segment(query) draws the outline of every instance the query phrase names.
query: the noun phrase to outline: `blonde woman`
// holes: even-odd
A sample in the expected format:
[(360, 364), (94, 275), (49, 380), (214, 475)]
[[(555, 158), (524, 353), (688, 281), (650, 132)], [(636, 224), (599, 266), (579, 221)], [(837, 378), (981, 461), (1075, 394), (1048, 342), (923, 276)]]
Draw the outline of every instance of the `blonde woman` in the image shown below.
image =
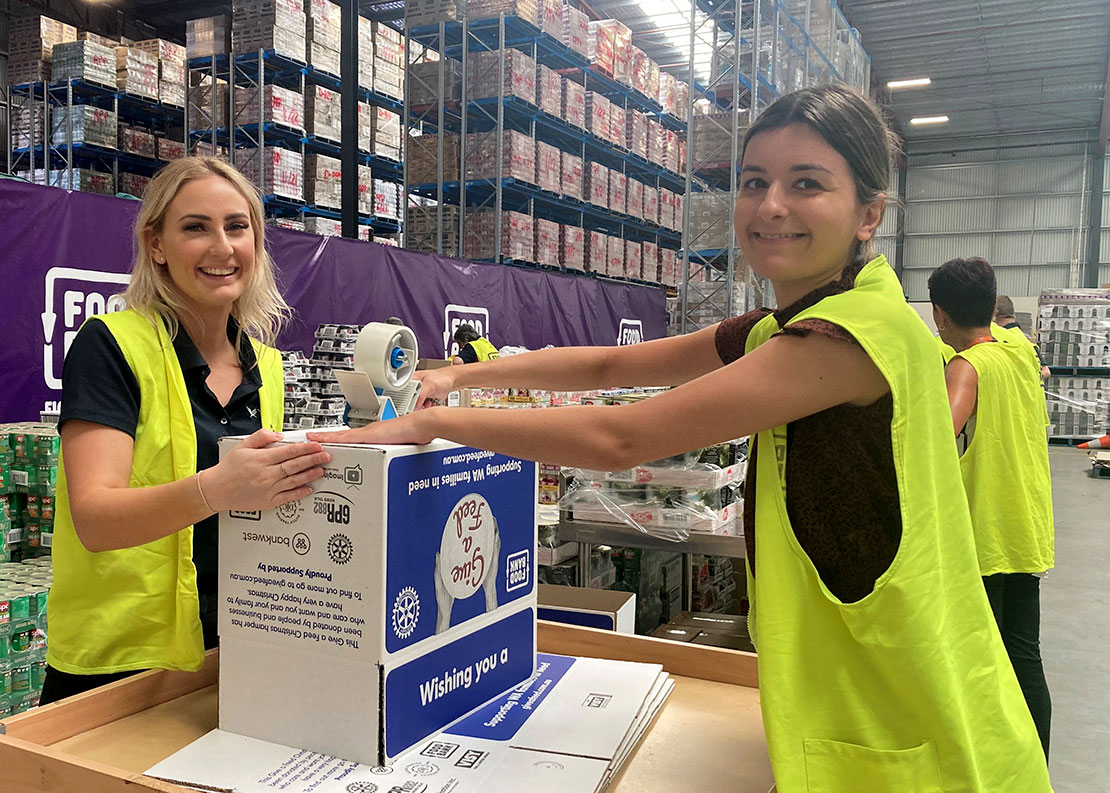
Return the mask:
[[(167, 165), (153, 180), (136, 222), (136, 257), (123, 311), (89, 319), (74, 338), (63, 369), (62, 458), (59, 474), (54, 547), (55, 582), (49, 600), (50, 634), (42, 702), (46, 704), (146, 668), (198, 670), (205, 650), (216, 644), (217, 511), (265, 509), (306, 497), (329, 457), (316, 442), (268, 448), (278, 438), (283, 418), (283, 379), (280, 356), (270, 345), (290, 310), (278, 292), (264, 241), (262, 206), (254, 189), (236, 169), (215, 158), (186, 158)], [(218, 461), (217, 438), (239, 433), (250, 437)]]

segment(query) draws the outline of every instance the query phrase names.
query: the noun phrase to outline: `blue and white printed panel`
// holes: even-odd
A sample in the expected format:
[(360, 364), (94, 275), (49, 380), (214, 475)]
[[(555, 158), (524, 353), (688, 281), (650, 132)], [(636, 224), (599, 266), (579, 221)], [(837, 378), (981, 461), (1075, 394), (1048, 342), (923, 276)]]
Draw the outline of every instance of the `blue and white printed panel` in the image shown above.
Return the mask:
[(398, 457), (388, 462), (388, 485), (385, 626), (387, 652), (395, 653), (485, 613), (534, 594), (534, 571), (536, 488), (536, 464), (491, 452), (462, 447)]

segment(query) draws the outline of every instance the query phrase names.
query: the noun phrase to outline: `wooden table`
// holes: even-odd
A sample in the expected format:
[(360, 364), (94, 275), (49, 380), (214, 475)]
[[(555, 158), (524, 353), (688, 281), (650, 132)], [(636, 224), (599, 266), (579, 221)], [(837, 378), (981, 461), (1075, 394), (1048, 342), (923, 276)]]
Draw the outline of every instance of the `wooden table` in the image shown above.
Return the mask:
[[(201, 673), (148, 672), (0, 722), (0, 791), (7, 793), (188, 793), (183, 788), (142, 776), (142, 772), (217, 726), (217, 651), (211, 651)], [(655, 793), (666, 790), (728, 791), (732, 793), (766, 793), (772, 782), (760, 714), (754, 655), (723, 649), (541, 622), (537, 633), (540, 652), (658, 663), (676, 678), (676, 686), (666, 705), (609, 790), (615, 793)]]

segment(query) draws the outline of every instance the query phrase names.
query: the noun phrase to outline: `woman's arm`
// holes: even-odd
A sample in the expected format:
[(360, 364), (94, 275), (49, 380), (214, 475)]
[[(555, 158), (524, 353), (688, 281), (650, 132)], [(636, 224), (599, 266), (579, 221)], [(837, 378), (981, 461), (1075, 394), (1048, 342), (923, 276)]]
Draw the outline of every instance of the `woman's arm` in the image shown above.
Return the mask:
[(264, 429), (254, 433), (231, 452), (216, 466), (176, 482), (142, 488), (129, 487), (135, 441), (125, 432), (91, 422), (72, 419), (63, 424), (60, 431), (70, 509), (77, 536), (88, 550), (94, 552), (134, 547), (168, 536), (217, 512), (229, 509), (263, 509), (308, 496), (313, 491), (307, 485), (324, 474), (321, 466), (331, 458), (317, 443), (295, 444), (265, 448), (282, 436)]
[(480, 409), (436, 408), (354, 430), (335, 433), (310, 433), (309, 438), (325, 442), (425, 443), (436, 437), (532, 460), (600, 470), (618, 470), (784, 424), (841, 404), (869, 405), (889, 391), (887, 383), (865, 352), (857, 345), (811, 333), (805, 336), (779, 335), (738, 360), (665, 393), (632, 405), (617, 407), (563, 407), (554, 409), (497, 411)]
[(958, 436), (976, 410), (978, 377), (975, 368), (966, 360), (956, 356), (950, 361), (945, 370), (946, 386), (953, 419), (954, 433)]
[(451, 391), (467, 387), (507, 387), (581, 391), (618, 386), (676, 385), (690, 381), (721, 366), (715, 343), (717, 324), (698, 332), (626, 346), (596, 347), (574, 347), (547, 349), (463, 366), (455, 366), (417, 373), (422, 382), (422, 398), (443, 400)]

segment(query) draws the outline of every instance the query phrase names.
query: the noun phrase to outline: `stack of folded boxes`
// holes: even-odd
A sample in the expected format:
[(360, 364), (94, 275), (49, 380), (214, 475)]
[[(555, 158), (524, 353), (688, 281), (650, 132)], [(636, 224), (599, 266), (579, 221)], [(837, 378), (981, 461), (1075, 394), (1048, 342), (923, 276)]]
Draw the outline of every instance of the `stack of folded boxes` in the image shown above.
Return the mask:
[(538, 140), (536, 146), (536, 153), (537, 185), (543, 190), (558, 194), (562, 193), (562, 159), (560, 150), (553, 146)]
[(560, 262), (560, 226), (556, 222), (536, 217), (533, 222), (535, 239), (534, 240), (534, 261), (539, 264), (558, 266)]
[[(459, 146), (458, 137), (453, 135), (443, 135), (442, 157), (440, 157), (439, 138), (435, 135), (417, 135), (409, 138), (407, 160), (409, 183), (415, 185), (424, 185), (436, 183), (441, 164), (444, 181), (455, 181), (460, 173)], [(472, 150), (468, 155), (473, 158)]]
[(306, 85), (307, 96), (305, 103), (305, 127), (307, 134), (336, 143), (342, 142), (341, 112), (341, 98), (338, 92), (319, 85)]
[(588, 166), (584, 167), (585, 177), (585, 200), (589, 203), (602, 208), (608, 209), (610, 196), (609, 183), (609, 169), (596, 162), (590, 162)]
[[(519, 50), (509, 49), (496, 52), (481, 52), (471, 55), (468, 61), (466, 79), (467, 95), (470, 100), (515, 96), (535, 106), (537, 102), (537, 66), (534, 60)], [(503, 77), (502, 85), (498, 86), (499, 76)]]
[(52, 56), (52, 81), (82, 80), (112, 88), (116, 88), (116, 57), (113, 49), (92, 41), (87, 40), (60, 43), (54, 46)]
[(586, 233), (582, 227), (563, 225), (560, 228), (560, 264), (566, 268), (581, 271), (586, 270)]
[(562, 82), (562, 117), (568, 123), (583, 130), (587, 129), (586, 110), (586, 92), (584, 86), (565, 78)]
[(626, 121), (628, 113), (625, 108), (612, 102), (609, 109), (609, 117), (608, 134), (606, 140), (618, 148), (622, 149), (626, 148)]
[(373, 108), (372, 121), (372, 141), (371, 152), (376, 155), (394, 160), (400, 160), (402, 139), (401, 130), (401, 116), (387, 108)]
[(158, 98), (160, 102), (178, 107), (184, 107), (185, 103), (186, 48), (174, 43), (160, 39), (149, 39), (132, 44), (130, 48), (141, 50), (154, 56), (158, 62)]
[(308, 0), (307, 33), (306, 41), (307, 47), (307, 61), (315, 70), (338, 76), (340, 71), (341, 21), (342, 13), (340, 6), (328, 0)]
[[(501, 134), (501, 179), (513, 178), (530, 184), (536, 184), (536, 148), (533, 140), (520, 132), (507, 130)], [(493, 180), (497, 179), (498, 135), (486, 133), (468, 135), (467, 145), (466, 180), (481, 179)]]
[(371, 26), (374, 50), (373, 65), (373, 91), (399, 100), (403, 96), (403, 73), (404, 63), (403, 40), (401, 34), (383, 23), (375, 21)]
[(342, 206), (342, 185), (340, 161), (335, 158), (315, 153), (305, 154), (305, 200), (307, 204), (339, 210)]
[(9, 25), (8, 82), (12, 85), (30, 82), (50, 82), (53, 45), (77, 40), (77, 28), (44, 16), (34, 15), (17, 17), (10, 20)]
[(586, 123), (585, 128), (596, 137), (606, 141), (610, 138), (609, 122), (612, 104), (607, 98), (595, 92), (587, 92), (585, 100), (585, 111)]
[(234, 162), (241, 172), (266, 195), (274, 195), (297, 201), (304, 201), (303, 177), (304, 173), (304, 163), (302, 153), (272, 146), (267, 146), (262, 149), (241, 148), (234, 151)]
[(603, 274), (607, 273), (608, 263), (608, 235), (595, 231), (587, 231), (586, 236), (586, 243), (585, 262), (588, 271)]
[(186, 55), (188, 59), (217, 56), (229, 53), (231, 44), (231, 27), (229, 19), (225, 14), (211, 17), (188, 20), (186, 24)]
[(563, 151), (561, 155), (561, 194), (580, 201), (584, 199), (584, 185), (583, 158)]
[(588, 57), (590, 37), (589, 32), (589, 19), (588, 14), (566, 3), (562, 8), (563, 25), (562, 30), (562, 41), (567, 47), (583, 56)]
[[(532, 216), (510, 211), (501, 213), (501, 256), (506, 259), (512, 259), (530, 262), (534, 260), (534, 229)], [(494, 209), (480, 209), (467, 214), (464, 244), (464, 257), (472, 259), (489, 259), (495, 257), (497, 233), (497, 215)]]
[(638, 220), (642, 220), (644, 215), (643, 210), (644, 183), (636, 179), (629, 178), (627, 183), (626, 198), (626, 214)]
[(607, 274), (616, 277), (624, 277), (625, 273), (625, 240), (616, 236), (610, 236), (608, 239), (608, 253)]
[(537, 74), (537, 103), (541, 110), (556, 117), (561, 116), (562, 96), (562, 77), (544, 64), (539, 64)]
[(238, 53), (246, 53), (262, 50), (272, 50), (277, 54), (303, 63), (306, 59), (306, 46), (305, 37), (307, 26), (303, 0), (232, 0), (232, 51)]
[(121, 46), (115, 48), (116, 70), (116, 85), (118, 89), (133, 95), (155, 100), (159, 99), (159, 70), (157, 57), (136, 47)]
[(627, 177), (625, 174), (615, 170), (610, 170), (609, 175), (609, 207), (610, 211), (621, 214), (626, 214), (626, 203)]

